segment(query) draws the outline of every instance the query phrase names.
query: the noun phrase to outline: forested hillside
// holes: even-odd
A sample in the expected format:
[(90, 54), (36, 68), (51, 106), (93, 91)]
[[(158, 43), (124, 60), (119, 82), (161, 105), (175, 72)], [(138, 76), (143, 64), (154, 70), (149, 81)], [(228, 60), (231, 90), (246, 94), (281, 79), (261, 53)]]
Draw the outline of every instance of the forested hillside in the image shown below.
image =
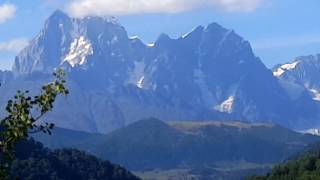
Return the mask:
[(109, 162), (100, 160), (93, 156), (74, 149), (65, 149), (52, 151), (43, 147), (43, 145), (33, 140), (24, 140), (17, 145), (16, 152), (17, 159), (13, 162), (10, 170), (11, 178), (13, 179), (18, 178), (22, 178), (26, 180), (44, 179), (46, 180), (50, 179), (61, 180), (67, 179), (84, 180), (92, 179), (133, 180), (138, 180), (138, 178), (125, 169), (117, 165), (112, 164)]

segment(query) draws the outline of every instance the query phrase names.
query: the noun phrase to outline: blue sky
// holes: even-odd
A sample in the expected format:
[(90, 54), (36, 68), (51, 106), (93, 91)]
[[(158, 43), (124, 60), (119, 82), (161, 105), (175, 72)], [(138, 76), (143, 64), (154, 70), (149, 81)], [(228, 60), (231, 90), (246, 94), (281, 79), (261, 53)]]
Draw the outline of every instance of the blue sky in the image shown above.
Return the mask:
[(314, 0), (200, 0), (116, 0), (118, 1), (110, 0), (0, 0), (0, 69), (10, 69), (13, 63), (14, 57), (27, 43), (31, 39), (36, 36), (42, 27), (46, 18), (57, 8), (63, 9), (73, 16), (78, 17), (89, 15), (115, 15), (123, 26), (125, 26), (130, 35), (138, 35), (141, 39), (147, 43), (151, 43), (163, 32), (168, 34), (172, 37), (178, 37), (188, 32), (198, 25), (206, 25), (212, 22), (216, 22), (224, 26), (229, 29), (233, 29), (244, 38), (250, 41), (253, 47), (255, 54), (260, 57), (265, 64), (270, 67), (276, 64), (290, 61), (296, 56), (320, 53), (320, 27), (318, 20), (320, 17), (320, 0)]

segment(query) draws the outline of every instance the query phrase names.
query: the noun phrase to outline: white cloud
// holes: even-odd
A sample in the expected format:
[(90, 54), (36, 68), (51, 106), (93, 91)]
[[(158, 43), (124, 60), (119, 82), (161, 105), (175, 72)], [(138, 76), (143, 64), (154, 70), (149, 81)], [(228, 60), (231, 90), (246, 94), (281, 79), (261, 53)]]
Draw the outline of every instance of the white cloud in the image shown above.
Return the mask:
[(112, 15), (119, 16), (136, 14), (155, 13), (177, 13), (190, 10), (204, 8), (210, 8), (221, 9), (225, 11), (232, 12), (250, 12), (255, 10), (261, 5), (264, 0), (72, 0), (66, 7), (67, 11), (73, 16), (77, 17), (81, 17), (89, 15)]
[(28, 45), (29, 41), (28, 39), (24, 38), (16, 38), (18, 39), (13, 39), (9, 41), (4, 42), (0, 42), (0, 53), (1, 51), (4, 52), (15, 52), (15, 53), (20, 51)]
[(12, 4), (2, 4), (4, 5), (0, 5), (0, 24), (5, 22), (10, 19), (14, 17), (16, 12), (16, 7)]

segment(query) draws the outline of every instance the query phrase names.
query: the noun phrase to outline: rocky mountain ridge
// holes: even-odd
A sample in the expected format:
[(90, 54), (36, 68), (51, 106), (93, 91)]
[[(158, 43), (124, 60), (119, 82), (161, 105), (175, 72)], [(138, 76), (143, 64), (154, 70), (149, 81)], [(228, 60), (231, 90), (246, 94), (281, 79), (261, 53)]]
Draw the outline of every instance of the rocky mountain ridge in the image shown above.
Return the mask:
[(57, 68), (64, 68), (68, 75), (68, 84), (71, 93), (67, 99), (60, 99), (56, 106), (55, 111), (46, 118), (55, 122), (58, 126), (90, 132), (106, 133), (141, 119), (155, 117), (164, 120), (242, 120), (256, 122), (274, 122), (288, 127), (297, 128), (303, 126), (313, 126), (317, 118), (318, 108), (309, 109), (302, 106), (306, 102), (313, 106), (313, 101), (307, 98), (301, 98), (298, 102), (291, 98), (272, 73), (253, 53), (250, 43), (231, 30), (226, 29), (215, 23), (210, 24), (206, 27), (200, 26), (180, 38), (174, 39), (165, 34), (160, 35), (156, 42), (151, 45), (146, 45), (138, 37), (129, 37), (124, 27), (112, 19), (100, 17), (87, 17), (80, 19), (72, 18), (61, 11), (56, 11), (46, 22), (44, 28), (16, 58), (12, 72), (12, 80), (4, 84), (0, 91), (4, 96), (0, 98), (2, 108), (8, 98), (13, 95), (14, 89), (34, 89), (50, 77), (50, 73)]

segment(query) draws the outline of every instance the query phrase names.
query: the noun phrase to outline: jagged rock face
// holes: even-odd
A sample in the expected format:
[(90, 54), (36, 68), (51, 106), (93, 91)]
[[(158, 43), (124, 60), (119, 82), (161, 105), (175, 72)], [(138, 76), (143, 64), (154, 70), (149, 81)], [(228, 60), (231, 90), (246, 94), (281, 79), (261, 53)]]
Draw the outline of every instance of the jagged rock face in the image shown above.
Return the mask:
[[(234, 32), (214, 23), (206, 27), (199, 26), (191, 32), (177, 39), (172, 39), (163, 33), (153, 45), (146, 45), (136, 37), (129, 38), (124, 28), (112, 19), (97, 17), (88, 17), (81, 19), (74, 19), (69, 17), (61, 11), (56, 11), (47, 21), (43, 30), (16, 58), (13, 73), (16, 79), (9, 87), (14, 87), (17, 82), (21, 82), (15, 87), (29, 87), (24, 83), (39, 84), (48, 78), (48, 74), (56, 68), (62, 67), (68, 72), (68, 83), (71, 93), (67, 100), (60, 99), (56, 106), (56, 110), (47, 119), (54, 118), (58, 126), (74, 129), (105, 133), (141, 119), (153, 116), (165, 120), (197, 120), (220, 119), (236, 119), (250, 121), (270, 121), (292, 127), (303, 117), (296, 113), (292, 101), (272, 74), (253, 53), (250, 44)], [(22, 84), (27, 86), (18, 86)]]
[(274, 68), (274, 73), (280, 80), (285, 81), (292, 84), (292, 86), (296, 86), (296, 91), (298, 91), (299, 92), (291, 93), (293, 98), (299, 98), (299, 97), (305, 89), (306, 90), (308, 91), (315, 101), (320, 101), (320, 55), (315, 55), (317, 56), (305, 56), (299, 57), (294, 60), (294, 62), (288, 64), (280, 65), (279, 66)]
[[(297, 58), (291, 63), (276, 66), (273, 70), (274, 75), (278, 78), (280, 83), (290, 97), (295, 103), (298, 107), (300, 113), (310, 118), (319, 115), (320, 95), (320, 54), (315, 56), (302, 56)], [(313, 122), (315, 127), (319, 127), (319, 123)], [(311, 122), (304, 121), (305, 125)]]
[[(280, 105), (278, 102), (268, 100), (267, 98), (279, 98), (282, 103), (288, 101), (270, 72), (253, 53), (250, 44), (232, 31), (223, 28), (216, 24), (212, 24), (207, 27), (198, 27), (192, 32), (176, 40), (163, 35), (159, 38), (154, 47), (155, 56), (151, 66), (146, 69), (147, 73), (143, 79), (143, 87), (147, 89), (152, 89), (156, 92), (172, 100), (177, 99), (190, 106), (204, 106), (209, 110), (232, 114), (233, 118), (250, 120), (267, 119), (272, 120), (267, 114), (273, 111), (276, 115)], [(256, 106), (262, 109), (255, 109)], [(280, 117), (272, 117), (276, 119)], [(269, 84), (265, 83), (268, 80)]]

